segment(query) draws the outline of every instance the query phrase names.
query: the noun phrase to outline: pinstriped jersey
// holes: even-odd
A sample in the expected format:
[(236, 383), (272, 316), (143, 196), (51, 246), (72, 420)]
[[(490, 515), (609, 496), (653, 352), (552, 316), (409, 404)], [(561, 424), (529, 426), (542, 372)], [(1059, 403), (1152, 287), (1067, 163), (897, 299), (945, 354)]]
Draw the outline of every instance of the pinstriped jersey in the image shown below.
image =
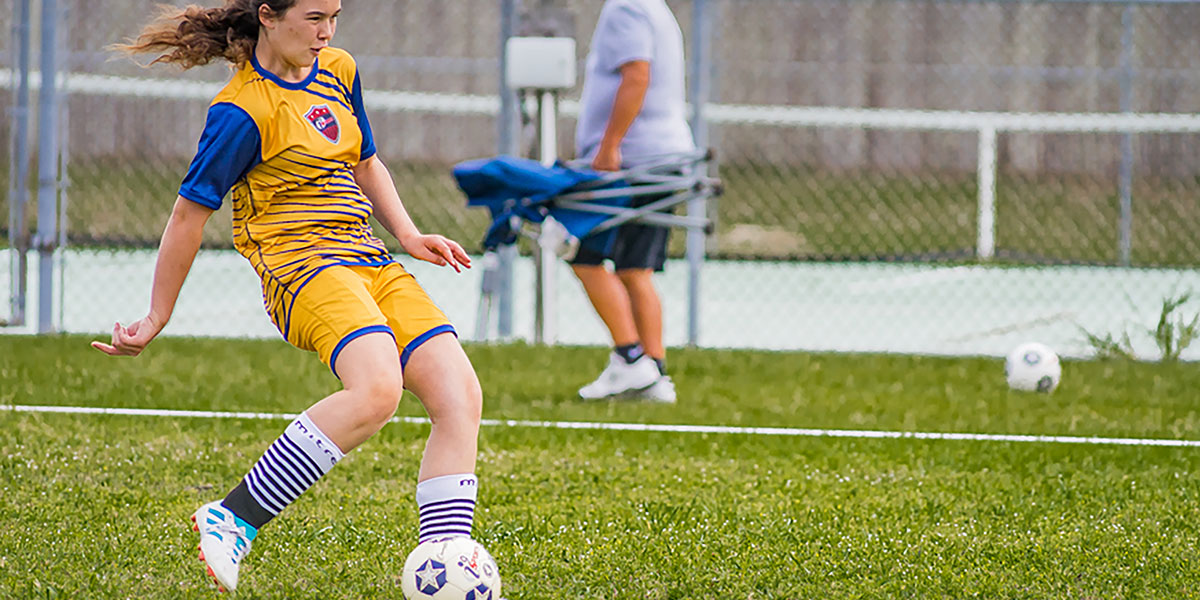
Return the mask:
[(373, 207), (352, 176), (355, 165), (376, 153), (369, 123), (363, 106), (361, 81), (353, 57), (342, 49), (326, 48), (320, 52), (307, 79), (289, 83), (262, 68), (254, 57), (246, 63), (212, 101), (199, 147), (179, 192), (182, 197), (210, 208), (219, 208), (226, 193), (232, 193), (234, 247), (249, 260), (263, 281), (264, 301), (273, 317), (280, 317), (304, 283), (324, 267), (335, 265), (383, 265), (393, 260), (383, 242), (374, 236), (368, 223)]

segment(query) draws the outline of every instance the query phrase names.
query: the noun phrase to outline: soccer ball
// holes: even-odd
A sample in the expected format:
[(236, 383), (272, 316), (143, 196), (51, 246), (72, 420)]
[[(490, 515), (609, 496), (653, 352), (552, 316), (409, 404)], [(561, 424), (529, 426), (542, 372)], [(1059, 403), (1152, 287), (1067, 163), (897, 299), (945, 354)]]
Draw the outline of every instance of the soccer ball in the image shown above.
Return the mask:
[(1010, 388), (1015, 390), (1048, 393), (1053, 391), (1059, 384), (1061, 377), (1061, 366), (1058, 355), (1051, 349), (1043, 344), (1031, 342), (1019, 345), (1006, 357), (1005, 370), (1007, 382)]
[(501, 582), (498, 568), (494, 560), (482, 545), (467, 536), (431, 540), (421, 543), (408, 555), (404, 566), (401, 585), (404, 596), (409, 600), (501, 600)]

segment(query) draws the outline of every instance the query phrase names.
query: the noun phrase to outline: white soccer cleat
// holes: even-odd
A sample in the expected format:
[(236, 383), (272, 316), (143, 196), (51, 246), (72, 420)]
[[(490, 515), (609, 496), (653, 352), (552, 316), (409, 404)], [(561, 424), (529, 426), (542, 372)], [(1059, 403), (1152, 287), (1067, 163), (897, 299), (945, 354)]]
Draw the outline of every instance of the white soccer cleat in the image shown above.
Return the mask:
[(221, 505), (220, 501), (214, 501), (199, 508), (192, 516), (193, 530), (200, 532), (199, 559), (206, 563), (207, 574), (214, 579), (220, 591), (234, 592), (237, 585), (240, 561), (249, 551), (256, 532), (252, 527), (239, 525), (234, 514)]
[(614, 351), (610, 356), (608, 365), (595, 381), (584, 386), (579, 391), (579, 396), (586, 400), (593, 400), (605, 398), (648, 388), (658, 380), (660, 375), (656, 363), (647, 355), (643, 355), (632, 363), (628, 363)]
[(651, 386), (640, 393), (642, 398), (658, 403), (662, 403), (671, 404), (675, 403), (677, 398), (675, 386), (670, 376), (662, 375)]

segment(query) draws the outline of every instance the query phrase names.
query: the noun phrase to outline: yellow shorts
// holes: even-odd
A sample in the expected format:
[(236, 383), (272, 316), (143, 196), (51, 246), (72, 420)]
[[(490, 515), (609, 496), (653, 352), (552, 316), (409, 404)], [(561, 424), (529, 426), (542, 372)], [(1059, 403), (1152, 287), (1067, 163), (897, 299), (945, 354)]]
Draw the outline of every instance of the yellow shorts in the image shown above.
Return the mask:
[(411, 274), (396, 262), (383, 266), (360, 266), (338, 265), (325, 268), (306, 282), (296, 293), (285, 324), (276, 323), (288, 342), (301, 349), (317, 352), (321, 360), (336, 374), (336, 361), (339, 353), (350, 341), (368, 333), (385, 332), (393, 335), (404, 366), (413, 351), (427, 340), (442, 333), (456, 333), (449, 321)]

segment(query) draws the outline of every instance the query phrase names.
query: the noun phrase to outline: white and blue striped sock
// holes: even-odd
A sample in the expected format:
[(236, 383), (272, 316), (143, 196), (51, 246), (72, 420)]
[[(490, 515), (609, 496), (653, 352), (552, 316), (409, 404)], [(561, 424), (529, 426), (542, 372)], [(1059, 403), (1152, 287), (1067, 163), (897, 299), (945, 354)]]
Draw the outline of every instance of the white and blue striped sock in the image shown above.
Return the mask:
[(477, 477), (473, 474), (457, 474), (433, 478), (417, 483), (416, 498), (419, 510), (419, 543), (430, 539), (462, 536), (471, 537), (473, 515), (477, 497)]
[(343, 453), (312, 421), (306, 414), (300, 414), (266, 451), (246, 476), (244, 482), (251, 498), (273, 518), (310, 487), (343, 457)]

